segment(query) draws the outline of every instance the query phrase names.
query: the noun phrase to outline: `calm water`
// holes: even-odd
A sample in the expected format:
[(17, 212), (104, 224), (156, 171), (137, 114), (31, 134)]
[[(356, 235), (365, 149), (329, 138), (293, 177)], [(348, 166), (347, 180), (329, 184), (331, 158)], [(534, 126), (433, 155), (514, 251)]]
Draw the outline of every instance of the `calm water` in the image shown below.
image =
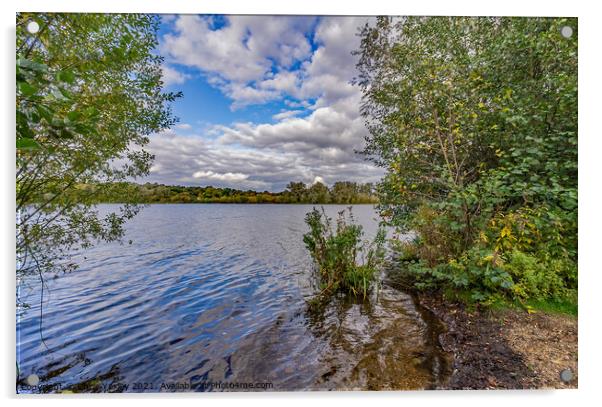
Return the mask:
[[(440, 326), (406, 294), (384, 283), (368, 303), (338, 297), (321, 312), (308, 312), (306, 302), (316, 290), (311, 275), (312, 262), (301, 240), (306, 230), (303, 217), (312, 205), (150, 205), (127, 225), (126, 244), (101, 244), (74, 257), (80, 267), (77, 271), (48, 281), (44, 294), (42, 326), (40, 331), (40, 290), (37, 281), (23, 282), (20, 296), (32, 306), (22, 314), (17, 323), (17, 357), (23, 378), (34, 373), (39, 376), (42, 391), (70, 390), (77, 391), (189, 391), (241, 389), (250, 383), (276, 390), (369, 389), (410, 389), (435, 387), (445, 378), (446, 364), (435, 341)], [(354, 206), (355, 219), (364, 226), (367, 237), (374, 236), (378, 221), (371, 205)], [(325, 206), (328, 214), (334, 216), (344, 206)], [(101, 211), (113, 207), (104, 204)]]

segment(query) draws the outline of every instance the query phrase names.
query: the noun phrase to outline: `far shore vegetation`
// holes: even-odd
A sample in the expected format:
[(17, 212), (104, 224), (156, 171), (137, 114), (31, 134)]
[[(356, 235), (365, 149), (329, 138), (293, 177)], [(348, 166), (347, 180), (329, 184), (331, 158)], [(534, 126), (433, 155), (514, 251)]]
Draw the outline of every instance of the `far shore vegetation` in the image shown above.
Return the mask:
[(128, 182), (97, 184), (79, 184), (71, 194), (75, 200), (92, 204), (97, 203), (139, 203), (143, 204), (160, 203), (242, 203), (259, 204), (263, 203), (282, 204), (376, 204), (378, 200), (374, 186), (371, 182), (365, 184), (345, 181), (336, 182), (329, 188), (319, 181), (310, 185), (302, 182), (290, 182), (285, 190), (278, 192), (247, 190), (241, 190), (227, 187), (166, 185), (154, 183), (139, 184)]

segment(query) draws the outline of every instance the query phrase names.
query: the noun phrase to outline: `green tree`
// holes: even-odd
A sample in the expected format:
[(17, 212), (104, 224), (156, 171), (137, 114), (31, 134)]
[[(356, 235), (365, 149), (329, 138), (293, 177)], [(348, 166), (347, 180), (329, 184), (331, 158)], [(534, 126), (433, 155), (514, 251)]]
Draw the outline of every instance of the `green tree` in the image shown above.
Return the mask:
[(304, 202), (306, 193), (306, 185), (302, 182), (295, 182), (291, 181), (287, 186), (287, 194), (290, 196), (291, 202)]
[(353, 182), (345, 181), (338, 181), (333, 184), (331, 192), (333, 203), (346, 204), (356, 203), (358, 194), (359, 193), (357, 184)]
[(307, 190), (308, 202), (322, 204), (329, 203), (329, 191), (327, 186), (320, 182), (316, 182)]
[[(504, 264), (519, 258), (517, 250), (533, 256), (552, 267), (551, 261), (564, 261), (558, 272), (567, 288), (576, 288), (577, 209), (577, 35), (567, 39), (561, 35), (561, 28), (567, 24), (577, 31), (577, 19), (545, 18), (493, 18), (409, 17), (394, 22), (388, 18), (379, 18), (375, 26), (364, 26), (361, 37), (358, 84), (363, 88), (362, 113), (368, 122), (369, 136), (364, 154), (388, 171), (378, 187), (382, 213), (388, 222), (404, 230), (412, 229), (420, 233), (412, 251), (432, 275), (448, 280), (468, 270), (479, 279), (470, 283), (462, 277), (453, 282), (458, 287), (478, 287), (481, 291), (513, 293), (521, 277), (514, 275), (510, 285), (506, 276), (490, 270), (504, 271)], [(476, 292), (475, 298), (483, 298), (482, 292)]]
[[(116, 212), (100, 215), (91, 204), (103, 190), (102, 183), (117, 182), (147, 174), (153, 157), (143, 148), (149, 142), (148, 135), (171, 126), (175, 122), (168, 105), (180, 94), (162, 92), (161, 68), (162, 58), (154, 53), (159, 16), (131, 14), (48, 14), (18, 13), (16, 33), (16, 116), (17, 120), (16, 145), (17, 273), (40, 272), (52, 269), (62, 264), (59, 260), (76, 247), (86, 247), (98, 239), (113, 240), (121, 238), (123, 223), (140, 209), (135, 205), (124, 205)], [(34, 35), (25, 29), (30, 21), (36, 21), (41, 29)], [(78, 186), (97, 183), (98, 187), (83, 191)]]

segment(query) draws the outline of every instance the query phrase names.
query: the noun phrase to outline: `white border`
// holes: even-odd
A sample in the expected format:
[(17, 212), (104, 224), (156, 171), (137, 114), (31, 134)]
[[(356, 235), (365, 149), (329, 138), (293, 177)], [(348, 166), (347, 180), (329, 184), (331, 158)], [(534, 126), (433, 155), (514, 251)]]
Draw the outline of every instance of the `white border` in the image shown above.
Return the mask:
[[(566, 406), (590, 402), (596, 398), (601, 379), (600, 368), (600, 301), (602, 251), (598, 248), (602, 229), (600, 218), (602, 145), (599, 134), (601, 125), (598, 101), (602, 95), (600, 83), (600, 46), (602, 22), (593, 2), (555, 1), (528, 2), (523, 0), (510, 0), (495, 2), (454, 0), (422, 1), (403, 3), (397, 0), (371, 0), (367, 1), (331, 0), (288, 2), (280, 0), (194, 1), (170, 0), (147, 0), (141, 1), (105, 0), (101, 2), (30, 0), (21, 0), (12, 4), (2, 1), (2, 81), (4, 93), (0, 99), (2, 106), (2, 190), (3, 194), (1, 223), (2, 237), (3, 280), (2, 345), (2, 395), (10, 404), (29, 405), (41, 401), (47, 406), (63, 406), (83, 403), (97, 405), (113, 404), (124, 405), (139, 399), (150, 405), (160, 405), (166, 402), (200, 405), (208, 402), (229, 405), (251, 404), (266, 405), (300, 405), (323, 403), (365, 406), (372, 403), (398, 405), (469, 405), (506, 406), (521, 402)], [(16, 11), (129, 12), (182, 13), (367, 15), (381, 14), (404, 15), (472, 15), (579, 16), (579, 232), (580, 310), (579, 355), (579, 390), (550, 391), (442, 392), (316, 393), (230, 394), (126, 395), (27, 397), (16, 398), (14, 391), (15, 335), (14, 324), (14, 193), (14, 93), (14, 24)]]
[(326, 15), (373, 15), (378, 14), (401, 15), (476, 15), (567, 16), (577, 16), (579, 9), (575, 2), (550, 0), (537, 5), (518, 0), (510, 0), (488, 4), (484, 2), (458, 1), (425, 1), (404, 3), (395, 1), (377, 0), (372, 1), (316, 0), (289, 2), (278, 0), (261, 0), (251, 1), (237, 0), (221, 1), (153, 0), (136, 2), (108, 1), (88, 3), (77, 0), (63, 0), (59, 2), (50, 2), (42, 0), (24, 0), (19, 2), (18, 9), (22, 11), (126, 12), (148, 12), (173, 14), (180, 13), (229, 14), (295, 14)]

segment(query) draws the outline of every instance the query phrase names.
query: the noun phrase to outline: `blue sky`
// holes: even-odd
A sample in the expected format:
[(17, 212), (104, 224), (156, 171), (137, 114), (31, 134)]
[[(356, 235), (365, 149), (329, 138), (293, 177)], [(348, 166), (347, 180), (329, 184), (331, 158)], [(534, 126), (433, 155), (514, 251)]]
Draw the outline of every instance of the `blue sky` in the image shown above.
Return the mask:
[(266, 16), (164, 15), (162, 19), (158, 51), (164, 58), (164, 81), (168, 90), (182, 91), (185, 95), (172, 106), (181, 123), (152, 137), (148, 148), (156, 157), (150, 176), (143, 180), (172, 184), (228, 186), (236, 188), (281, 191), (289, 181), (324, 182), (330, 185), (339, 179), (373, 183), (380, 178), (381, 172), (354, 152), (362, 148), (366, 130), (359, 114), (360, 90), (349, 82), (355, 75), (356, 57), (350, 54), (359, 44), (356, 30), (370, 19), (358, 17)]
[[(185, 97), (178, 100), (173, 107), (176, 114), (182, 122), (191, 123), (210, 123), (226, 125), (241, 121), (250, 122), (276, 122), (272, 116), (290, 108), (284, 101), (293, 99), (284, 97), (280, 99), (258, 104), (231, 109), (233, 100), (228, 97), (217, 87), (211, 85), (207, 79), (207, 74), (200, 69), (182, 64), (178, 64), (176, 60), (168, 66), (190, 78), (182, 83), (172, 83), (167, 85), (167, 90), (178, 90), (185, 93)], [(220, 30), (230, 25), (228, 16), (218, 15), (207, 15), (198, 17), (211, 21), (209, 24), (212, 30)], [(304, 34), (314, 53), (318, 46), (314, 41), (315, 26), (320, 22), (320, 17), (311, 17), (313, 23)], [(167, 16), (163, 21), (158, 36), (162, 38), (166, 35), (174, 35), (173, 16)], [(297, 60), (287, 69), (291, 71), (299, 71), (303, 60)], [(276, 69), (272, 67), (271, 71), (276, 73)], [(304, 108), (305, 113), (310, 112)]]

